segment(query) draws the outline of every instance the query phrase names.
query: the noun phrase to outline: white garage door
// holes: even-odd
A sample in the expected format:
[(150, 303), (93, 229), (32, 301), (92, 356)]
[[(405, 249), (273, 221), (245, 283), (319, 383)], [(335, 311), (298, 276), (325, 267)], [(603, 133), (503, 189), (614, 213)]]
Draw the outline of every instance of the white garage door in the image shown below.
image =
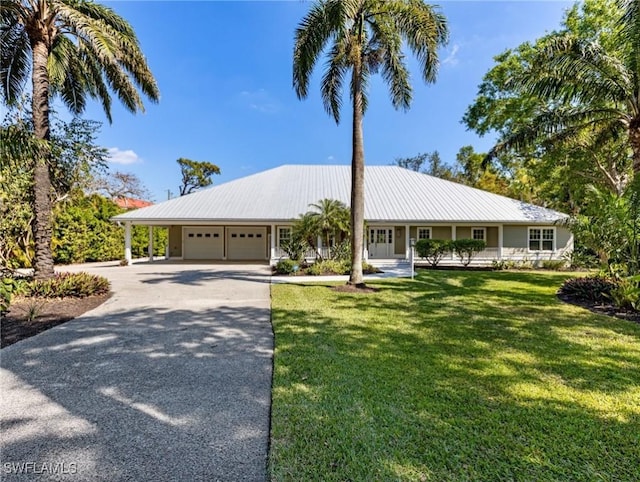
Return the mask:
[(223, 241), (223, 227), (184, 227), (184, 259), (223, 259), (224, 254)]
[(233, 260), (261, 260), (265, 259), (267, 242), (266, 228), (253, 227), (230, 227), (228, 230), (228, 259)]

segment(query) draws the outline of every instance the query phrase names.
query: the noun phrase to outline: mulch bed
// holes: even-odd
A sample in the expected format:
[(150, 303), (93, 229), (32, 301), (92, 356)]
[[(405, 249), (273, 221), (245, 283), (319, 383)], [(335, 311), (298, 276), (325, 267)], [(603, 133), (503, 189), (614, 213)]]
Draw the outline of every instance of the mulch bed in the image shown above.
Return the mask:
[[(0, 330), (0, 347), (8, 346), (21, 340), (35, 335), (41, 332), (70, 320), (102, 304), (112, 295), (105, 294), (81, 298), (49, 299), (30, 299), (18, 298), (13, 301), (8, 312), (2, 322)], [(29, 313), (35, 314), (35, 318), (29, 321)]]
[(571, 304), (587, 309), (591, 312), (633, 322), (640, 324), (640, 312), (624, 310), (617, 307), (612, 304), (604, 304), (577, 299), (563, 294), (557, 294), (558, 298), (563, 302)]
[(346, 284), (344, 285), (333, 286), (331, 289), (337, 292), (350, 293), (357, 293), (361, 294), (370, 293), (374, 293), (380, 291), (380, 289), (367, 286), (362, 286)]

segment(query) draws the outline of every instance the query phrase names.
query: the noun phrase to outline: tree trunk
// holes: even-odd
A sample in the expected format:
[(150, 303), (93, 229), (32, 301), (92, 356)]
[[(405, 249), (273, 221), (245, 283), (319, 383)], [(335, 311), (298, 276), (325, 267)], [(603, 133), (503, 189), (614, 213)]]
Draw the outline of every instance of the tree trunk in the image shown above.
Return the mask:
[(629, 127), (629, 131), (628, 135), (630, 144), (632, 148), (633, 157), (633, 161), (632, 168), (634, 176), (640, 175), (640, 117), (636, 117), (631, 120)]
[(348, 284), (359, 286), (364, 285), (363, 278), (362, 262), (364, 237), (364, 164), (365, 160), (364, 153), (363, 130), (362, 123), (363, 113), (361, 71), (360, 58), (353, 65), (353, 116), (351, 182), (351, 249), (352, 263), (350, 277)]
[[(51, 221), (52, 215), (51, 184), (49, 169), (50, 152), (48, 148), (43, 148), (35, 160), (33, 178), (33, 205), (34, 217), (33, 228), (35, 248), (35, 256), (33, 266), (36, 279), (45, 279), (54, 276), (54, 267), (51, 248), (52, 230)], [(32, 112), (35, 136), (46, 141), (50, 140), (49, 107), (49, 80), (47, 68), (48, 50), (45, 41), (35, 41), (32, 46), (33, 58), (32, 87)]]

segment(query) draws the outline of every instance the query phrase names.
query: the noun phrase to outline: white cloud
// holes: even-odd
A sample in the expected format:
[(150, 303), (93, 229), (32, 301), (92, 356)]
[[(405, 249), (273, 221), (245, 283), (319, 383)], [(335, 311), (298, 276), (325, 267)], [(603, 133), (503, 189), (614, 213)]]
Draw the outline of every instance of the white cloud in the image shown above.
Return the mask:
[(451, 50), (447, 56), (442, 62), (443, 65), (448, 65), (446, 64), (453, 66), (457, 65), (459, 62), (459, 58), (458, 60), (457, 54), (460, 48), (458, 44), (454, 44), (451, 49)]
[(252, 109), (262, 113), (271, 114), (278, 112), (280, 109), (280, 103), (275, 99), (264, 89), (261, 88), (255, 91), (244, 91), (240, 92), (239, 96), (242, 103)]
[(121, 150), (117, 147), (108, 148), (108, 161), (115, 164), (128, 165), (142, 162), (142, 159), (132, 150)]

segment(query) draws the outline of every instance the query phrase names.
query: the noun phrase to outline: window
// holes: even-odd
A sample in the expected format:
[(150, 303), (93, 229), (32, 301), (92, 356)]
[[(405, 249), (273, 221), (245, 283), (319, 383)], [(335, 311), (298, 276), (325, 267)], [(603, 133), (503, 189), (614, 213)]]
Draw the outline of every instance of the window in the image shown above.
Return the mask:
[(219, 234), (218, 233), (214, 233), (213, 236), (214, 238), (218, 238), (219, 236)]
[(261, 238), (262, 236), (261, 232), (260, 234), (259, 232), (257, 235), (256, 233), (256, 238)]
[(194, 237), (194, 233), (189, 233), (188, 236), (189, 238), (193, 238)]
[(279, 245), (281, 246), (283, 242), (288, 241), (290, 240), (291, 236), (291, 228), (279, 228), (278, 232), (279, 236)]
[(529, 240), (528, 242), (529, 250), (536, 251), (553, 251), (555, 242), (555, 232), (554, 228), (529, 228)]
[(249, 238), (253, 238), (254, 236), (254, 234), (250, 233), (247, 235)]
[(202, 237), (202, 233), (198, 233), (197, 232), (196, 237), (201, 238)]
[(477, 240), (486, 241), (486, 228), (472, 228), (472, 239)]
[(237, 234), (236, 233), (232, 233), (231, 236), (232, 238), (236, 238), (237, 236)]
[(205, 233), (205, 237), (208, 238), (212, 237), (211, 236), (211, 234), (209, 233)]
[(241, 233), (240, 236), (240, 238), (245, 238), (245, 233)]
[(425, 228), (418, 228), (417, 234), (417, 238), (418, 240), (427, 239), (431, 239), (431, 230), (430, 226)]

